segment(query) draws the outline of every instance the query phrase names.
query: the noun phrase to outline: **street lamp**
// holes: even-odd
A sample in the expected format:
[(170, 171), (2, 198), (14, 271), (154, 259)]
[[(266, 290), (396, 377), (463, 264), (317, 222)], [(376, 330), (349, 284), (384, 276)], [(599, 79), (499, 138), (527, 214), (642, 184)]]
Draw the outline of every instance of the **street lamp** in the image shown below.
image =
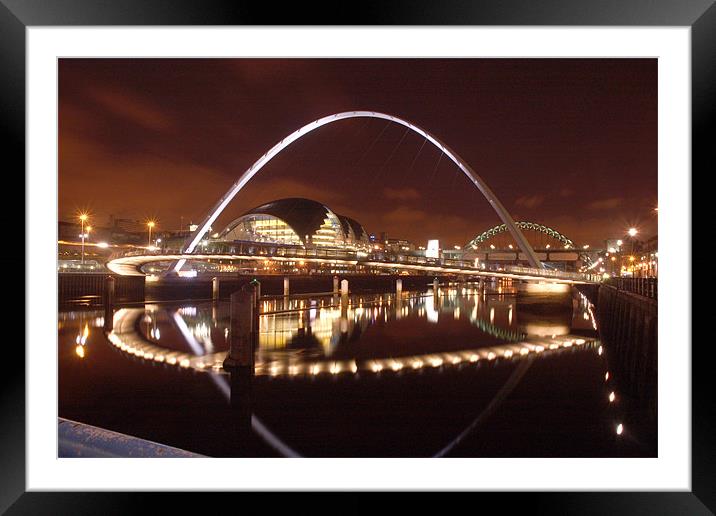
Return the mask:
[(627, 232), (630, 238), (631, 242), (631, 253), (633, 256), (634, 250), (634, 238), (638, 233), (638, 229), (634, 227), (630, 227)]
[(155, 222), (150, 220), (150, 221), (147, 222), (148, 230), (148, 246), (151, 247), (151, 236), (152, 230), (155, 226)]
[(84, 225), (85, 223), (88, 219), (88, 215), (85, 213), (80, 213), (79, 217), (81, 224), (81, 243), (82, 241), (81, 248), (81, 263), (83, 266), (84, 262), (84, 252), (85, 234)]

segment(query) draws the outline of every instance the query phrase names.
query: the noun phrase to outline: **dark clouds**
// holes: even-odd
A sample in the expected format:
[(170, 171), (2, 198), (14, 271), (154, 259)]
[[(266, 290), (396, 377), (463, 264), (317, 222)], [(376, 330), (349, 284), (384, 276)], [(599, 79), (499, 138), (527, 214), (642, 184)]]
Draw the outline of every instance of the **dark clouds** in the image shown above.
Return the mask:
[[(68, 218), (79, 208), (91, 208), (98, 226), (110, 215), (138, 218), (155, 215), (166, 228), (178, 227), (180, 219), (198, 221), (240, 173), (280, 139), (310, 120), (338, 111), (364, 109), (388, 112), (408, 119), (428, 129), (458, 152), (486, 181), (516, 218), (532, 220), (554, 227), (578, 242), (599, 245), (604, 238), (621, 236), (626, 226), (640, 224), (644, 234), (655, 233), (657, 153), (656, 60), (436, 60), (270, 60), (64, 60), (60, 61), (59, 217)], [(418, 136), (379, 120), (347, 120), (322, 128), (292, 145), (265, 167), (236, 199), (218, 225), (258, 204), (280, 197), (308, 196), (360, 221), (370, 230), (421, 242), (429, 237), (442, 239), (447, 245), (462, 244), (499, 221), (482, 196), (447, 159)]]

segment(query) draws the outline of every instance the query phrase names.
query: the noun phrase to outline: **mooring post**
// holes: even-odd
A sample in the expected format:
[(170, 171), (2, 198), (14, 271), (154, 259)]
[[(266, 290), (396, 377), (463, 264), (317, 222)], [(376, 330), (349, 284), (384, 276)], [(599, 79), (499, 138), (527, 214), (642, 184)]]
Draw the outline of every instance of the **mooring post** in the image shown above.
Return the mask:
[(401, 296), (402, 292), (402, 279), (398, 278), (396, 281), (396, 294), (399, 298)]
[(230, 347), (223, 364), (224, 369), (231, 373), (247, 370), (253, 371), (254, 365), (254, 337), (253, 330), (256, 307), (255, 300), (255, 289), (249, 287), (232, 293), (230, 299)]
[(348, 280), (344, 279), (341, 282), (341, 296), (343, 296), (347, 297), (348, 295), (348, 284), (349, 286)]
[(255, 373), (254, 362), (255, 347), (258, 341), (258, 302), (260, 290), (260, 284), (255, 280), (230, 296), (230, 348), (223, 365), (224, 369), (230, 373), (230, 404), (236, 412), (235, 427), (238, 436), (249, 436), (251, 432), (252, 400), (252, 386)]
[(286, 275), (283, 279), (283, 295), (286, 297), (290, 296), (289, 295), (289, 277), (287, 276)]
[(219, 301), (220, 283), (220, 278), (218, 277), (213, 277), (212, 280), (212, 299), (214, 302)]
[(115, 294), (115, 278), (108, 275), (105, 280), (103, 306), (104, 304), (104, 329), (108, 332), (113, 329), (113, 309)]
[(437, 277), (435, 277), (433, 283), (433, 290), (436, 295), (438, 293), (439, 285), (439, 281)]
[(333, 292), (334, 294), (338, 294), (339, 290), (339, 280), (338, 276), (334, 276), (333, 279)]

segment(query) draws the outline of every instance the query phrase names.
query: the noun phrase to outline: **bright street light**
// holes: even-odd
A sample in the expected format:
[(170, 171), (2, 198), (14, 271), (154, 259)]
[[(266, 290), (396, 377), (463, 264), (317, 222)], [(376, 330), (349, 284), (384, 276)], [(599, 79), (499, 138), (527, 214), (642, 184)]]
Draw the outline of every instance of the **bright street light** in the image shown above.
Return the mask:
[(148, 230), (148, 246), (151, 246), (151, 236), (152, 230), (155, 226), (156, 225), (155, 221), (151, 220), (147, 222)]
[[(82, 243), (81, 248), (81, 264), (84, 265), (84, 249), (85, 237), (86, 237), (84, 225), (88, 218), (89, 217), (87, 213), (80, 213), (79, 217), (81, 224), (81, 235), (80, 233)], [(91, 225), (87, 227), (91, 230)]]
[(634, 237), (638, 234), (638, 230), (636, 228), (632, 227), (628, 229), (628, 235), (633, 238)]

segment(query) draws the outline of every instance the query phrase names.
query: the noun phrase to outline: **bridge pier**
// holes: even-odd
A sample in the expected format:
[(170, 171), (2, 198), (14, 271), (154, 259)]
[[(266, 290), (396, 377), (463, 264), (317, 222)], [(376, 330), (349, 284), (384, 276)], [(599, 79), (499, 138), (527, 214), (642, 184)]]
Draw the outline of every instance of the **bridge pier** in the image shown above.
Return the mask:
[(112, 276), (107, 276), (105, 280), (105, 286), (103, 298), (104, 312), (104, 330), (108, 332), (112, 331), (113, 327), (113, 308), (115, 296), (115, 278)]
[(212, 300), (215, 302), (219, 301), (220, 287), (220, 278), (218, 277), (213, 277), (212, 280)]
[(348, 281), (345, 279), (341, 281), (341, 300), (340, 302), (341, 306), (341, 318), (347, 321), (348, 299)]

